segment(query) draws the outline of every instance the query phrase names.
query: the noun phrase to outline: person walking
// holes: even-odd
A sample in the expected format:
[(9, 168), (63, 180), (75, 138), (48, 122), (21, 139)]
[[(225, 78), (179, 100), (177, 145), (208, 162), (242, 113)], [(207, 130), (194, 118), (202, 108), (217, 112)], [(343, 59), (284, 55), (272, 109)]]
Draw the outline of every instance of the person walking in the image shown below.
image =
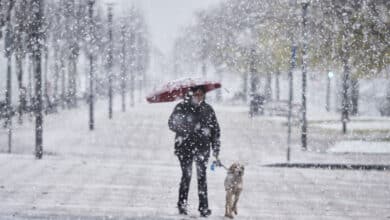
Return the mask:
[(187, 215), (188, 196), (192, 173), (192, 165), (194, 161), (196, 165), (198, 187), (199, 205), (198, 209), (202, 218), (211, 215), (211, 211), (208, 206), (207, 179), (207, 165), (211, 150), (212, 149), (214, 158), (219, 161), (218, 157), (220, 149), (220, 128), (213, 108), (205, 102), (205, 95), (206, 91), (203, 86), (198, 86), (190, 89), (183, 101), (176, 105), (168, 121), (169, 128), (176, 133), (175, 140), (175, 153), (180, 163), (182, 174), (179, 190), (179, 196), (177, 204), (179, 214)]

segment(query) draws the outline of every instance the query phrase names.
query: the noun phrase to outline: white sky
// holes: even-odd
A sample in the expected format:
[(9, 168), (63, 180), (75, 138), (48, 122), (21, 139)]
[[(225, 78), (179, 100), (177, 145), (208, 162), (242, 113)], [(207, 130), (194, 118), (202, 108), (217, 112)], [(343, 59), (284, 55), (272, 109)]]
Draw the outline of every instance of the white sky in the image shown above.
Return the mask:
[(152, 36), (152, 40), (154, 45), (165, 53), (169, 52), (173, 46), (173, 42), (178, 33), (180, 27), (190, 23), (193, 17), (193, 14), (196, 10), (209, 7), (216, 4), (222, 0), (101, 0), (104, 2), (112, 2), (116, 4), (115, 6), (116, 10), (125, 10), (130, 7), (131, 4), (134, 3), (144, 10), (147, 22), (149, 26), (149, 30)]

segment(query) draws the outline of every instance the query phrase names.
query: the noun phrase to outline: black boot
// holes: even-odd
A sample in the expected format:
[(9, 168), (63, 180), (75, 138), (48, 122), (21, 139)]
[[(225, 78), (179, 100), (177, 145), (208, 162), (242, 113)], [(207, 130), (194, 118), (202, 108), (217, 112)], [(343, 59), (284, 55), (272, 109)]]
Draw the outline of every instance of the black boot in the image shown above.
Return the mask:
[(188, 215), (187, 207), (184, 205), (178, 205), (178, 208), (179, 214), (184, 215)]
[(201, 217), (207, 217), (211, 215), (211, 213), (212, 213), (210, 209), (202, 209), (204, 210), (200, 210), (200, 213)]

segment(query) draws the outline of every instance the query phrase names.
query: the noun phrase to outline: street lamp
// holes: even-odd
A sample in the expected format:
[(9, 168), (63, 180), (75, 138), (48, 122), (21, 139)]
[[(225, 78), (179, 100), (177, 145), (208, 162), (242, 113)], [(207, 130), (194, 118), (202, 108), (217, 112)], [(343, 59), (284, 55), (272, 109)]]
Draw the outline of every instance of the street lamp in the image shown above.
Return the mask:
[(342, 126), (343, 134), (346, 134), (347, 130), (347, 123), (349, 120), (349, 104), (348, 95), (350, 75), (349, 58), (350, 54), (349, 53), (350, 49), (349, 38), (350, 31), (349, 30), (349, 13), (350, 13), (345, 6), (342, 9), (343, 23), (343, 27), (344, 29), (342, 39), (342, 44), (343, 54), (342, 58), (343, 68), (343, 81), (342, 86), (343, 90), (342, 101)]
[(307, 36), (307, 32), (306, 28), (307, 24), (307, 10), (310, 3), (310, 1), (308, 0), (301, 0), (300, 3), (302, 7), (302, 36), (303, 34), (302, 43), (302, 111), (301, 132), (301, 136), (302, 150), (307, 150), (307, 120), (306, 116), (307, 110), (306, 96), (307, 76), (307, 41), (308, 43)]
[(330, 72), (328, 72), (327, 78), (327, 82), (326, 97), (326, 111), (328, 111), (329, 113), (330, 109), (330, 90), (331, 78), (333, 78), (334, 74), (331, 70)]
[[(296, 50), (297, 48), (295, 40), (293, 28), (290, 28), (291, 49), (291, 50), (291, 52), (290, 69), (288, 75), (289, 86), (288, 113), (288, 127), (287, 148), (287, 162), (291, 161), (290, 160), (291, 150), (291, 132), (292, 110), (293, 90), (293, 72), (296, 66)], [(288, 20), (293, 20), (296, 15), (295, 10), (295, 8), (297, 4), (296, 0), (290, 0), (289, 5), (292, 10), (293, 13), (291, 13), (292, 18)], [(294, 27), (296, 25), (291, 25), (291, 27)]]

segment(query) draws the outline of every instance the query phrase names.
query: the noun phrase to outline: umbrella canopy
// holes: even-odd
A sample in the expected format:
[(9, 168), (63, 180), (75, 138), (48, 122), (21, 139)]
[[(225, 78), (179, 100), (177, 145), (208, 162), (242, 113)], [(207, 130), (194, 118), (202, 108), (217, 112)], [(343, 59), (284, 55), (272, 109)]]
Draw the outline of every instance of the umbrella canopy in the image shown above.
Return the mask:
[(184, 96), (191, 88), (199, 86), (203, 86), (206, 92), (222, 87), (219, 82), (208, 81), (196, 78), (195, 79), (191, 78), (184, 78), (186, 79), (181, 79), (169, 82), (163, 85), (162, 87), (146, 97), (146, 98), (149, 103), (170, 102), (175, 101), (184, 97)]

